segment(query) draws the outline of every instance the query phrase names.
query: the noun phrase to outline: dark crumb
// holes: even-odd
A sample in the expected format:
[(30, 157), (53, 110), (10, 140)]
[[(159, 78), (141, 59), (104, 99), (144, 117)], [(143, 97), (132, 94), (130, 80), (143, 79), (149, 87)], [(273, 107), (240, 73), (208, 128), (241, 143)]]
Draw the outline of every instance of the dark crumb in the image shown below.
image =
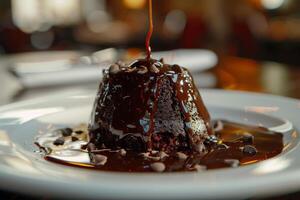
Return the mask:
[(254, 136), (252, 134), (248, 133), (244, 133), (242, 138), (240, 139), (242, 140), (244, 144), (253, 144), (254, 140)]
[(73, 142), (76, 141), (80, 140), (76, 137), (74, 135), (73, 137), (72, 135), (71, 139)]
[(66, 129), (61, 129), (62, 135), (65, 137), (71, 136), (71, 135), (73, 131), (71, 128), (64, 128)]
[(83, 131), (82, 130), (78, 130), (74, 132), (77, 134), (78, 134), (78, 135), (83, 133)]
[(257, 151), (257, 150), (254, 146), (248, 145), (246, 145), (243, 149), (243, 153), (248, 156), (252, 156), (256, 155)]
[(64, 144), (65, 140), (63, 137), (61, 137), (57, 139), (52, 143), (57, 146), (62, 145)]

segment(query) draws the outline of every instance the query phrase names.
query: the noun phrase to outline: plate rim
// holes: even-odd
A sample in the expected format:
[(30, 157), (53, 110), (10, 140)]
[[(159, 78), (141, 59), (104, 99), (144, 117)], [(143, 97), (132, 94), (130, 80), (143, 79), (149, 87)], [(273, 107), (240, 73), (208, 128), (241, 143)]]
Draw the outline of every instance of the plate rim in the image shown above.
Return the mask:
[[(233, 94), (252, 95), (270, 98), (276, 98), (284, 101), (288, 101), (293, 102), (299, 104), (300, 100), (287, 97), (285, 97), (269, 94), (260, 93), (252, 92), (238, 91), (234, 91), (218, 89), (201, 89), (202, 93), (210, 92), (217, 93), (226, 93), (231, 95)], [(58, 95), (53, 95), (50, 97), (42, 97), (14, 103), (3, 106), (0, 107), (0, 114), (5, 111), (13, 109), (17, 109), (24, 106), (31, 104), (38, 104), (44, 102), (50, 101), (53, 99), (64, 97), (64, 95), (60, 94)], [(281, 187), (276, 189), (275, 193), (273, 190), (272, 194), (280, 194), (288, 189), (291, 191), (298, 189), (300, 189), (300, 179), (299, 181), (300, 173), (300, 168), (296, 173), (297, 173), (295, 177), (295, 170), (290, 172), (291, 173), (280, 175), (285, 177), (289, 176), (289, 180), (285, 187), (289, 186), (289, 188)], [(152, 188), (152, 189), (147, 192), (143, 191), (145, 193), (139, 193), (131, 194), (134, 196), (127, 196), (127, 198), (140, 198), (139, 194), (140, 195), (148, 195), (148, 197), (158, 198), (160, 196), (149, 196), (150, 194), (149, 191), (153, 192), (157, 192), (154, 190), (159, 188)], [(201, 197), (195, 195), (198, 193), (192, 190), (197, 188), (197, 187), (193, 188), (190, 188), (189, 193), (191, 198), (216, 198), (212, 196), (205, 196)], [(41, 179), (37, 180), (31, 177), (23, 177), (22, 181), (23, 180), (27, 179), (32, 181), (36, 181), (43, 182)], [(258, 191), (257, 194), (261, 196), (268, 195), (268, 192), (264, 191)], [(240, 197), (240, 192), (235, 194), (227, 194), (234, 198), (235, 197)], [(109, 176), (110, 174), (117, 174), (114, 172), (100, 172)], [(105, 194), (103, 192), (104, 198), (108, 197), (112, 197), (109, 192)], [(0, 171), (0, 177), (5, 178), (5, 174)], [(123, 193), (130, 188), (131, 187), (123, 187)], [(269, 181), (273, 181), (276, 177), (268, 177)], [(28, 191), (21, 191), (23, 192), (33, 194), (37, 194), (36, 192), (32, 193)], [(180, 196), (177, 191), (176, 197), (182, 198), (184, 196)], [(249, 166), (245, 166), (239, 169), (233, 169), (236, 170), (241, 170)], [(294, 188), (291, 187), (290, 182), (294, 182)], [(81, 90), (78, 94), (70, 95), (68, 96), (76, 96), (82, 92)], [(12, 178), (18, 179), (19, 176), (14, 175)], [(143, 176), (151, 176), (148, 174), (143, 174)], [(123, 196), (116, 196), (113, 198), (119, 198)], [(231, 169), (222, 169), (222, 171), (227, 170), (233, 170)], [(193, 177), (192, 173), (187, 176)], [(169, 176), (167, 173), (167, 175), (163, 174), (164, 177)], [(255, 187), (254, 182), (251, 187)], [(3, 184), (0, 183), (0, 184), (3, 189)], [(210, 171), (206, 173), (214, 173)], [(11, 188), (5, 188), (9, 190), (13, 188)], [(118, 177), (121, 174), (117, 173)], [(276, 184), (273, 183), (273, 186), (276, 186)], [(19, 188), (24, 190), (21, 186)], [(44, 181), (49, 183), (49, 178), (48, 181)], [(88, 89), (85, 93), (88, 93)], [(132, 175), (136, 177), (136, 174)], [(186, 192), (182, 193), (186, 195)], [(176, 175), (175, 173), (171, 176)], [(141, 174), (137, 175), (140, 176)], [(123, 174), (121, 176), (125, 174), (120, 173)], [(153, 176), (153, 174), (150, 175)], [(13, 184), (16, 185), (16, 183)], [(59, 192), (59, 190), (56, 191)], [(45, 191), (42, 192), (45, 193)]]

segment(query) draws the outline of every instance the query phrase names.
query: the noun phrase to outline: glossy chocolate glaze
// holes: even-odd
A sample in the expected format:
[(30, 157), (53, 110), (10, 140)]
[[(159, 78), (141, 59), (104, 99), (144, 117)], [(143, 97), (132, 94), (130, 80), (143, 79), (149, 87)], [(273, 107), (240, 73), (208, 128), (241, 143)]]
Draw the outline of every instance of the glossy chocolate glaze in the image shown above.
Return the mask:
[[(154, 150), (170, 152), (180, 150), (191, 150), (204, 153), (206, 152), (206, 148), (203, 142), (212, 132), (210, 118), (191, 76), (187, 70), (177, 65), (168, 65), (156, 60), (141, 59), (134, 62), (128, 66), (118, 63), (111, 66), (109, 70), (104, 70), (104, 78), (100, 85), (94, 106), (89, 127), (90, 137), (90, 143), (94, 145), (96, 149), (104, 149), (102, 148), (133, 150), (139, 152), (144, 152)], [(175, 113), (172, 118), (173, 111)]]
[[(45, 159), (51, 161), (61, 164), (77, 167), (82, 167), (97, 170), (125, 172), (159, 172), (194, 171), (204, 171), (210, 169), (214, 169), (231, 167), (235, 167), (252, 164), (264, 160), (271, 158), (281, 153), (283, 148), (283, 141), (282, 134), (270, 131), (261, 127), (254, 127), (226, 121), (217, 121), (214, 126), (216, 135), (218, 139), (213, 139), (209, 138), (205, 141), (209, 146), (207, 154), (202, 154), (192, 151), (186, 151), (167, 153), (160, 151), (153, 151), (145, 153), (139, 153), (135, 151), (125, 151), (124, 149), (116, 150), (106, 149), (90, 151), (89, 152), (85, 149), (80, 149), (81, 144), (88, 143), (87, 130), (79, 135), (72, 133), (80, 139), (78, 141), (68, 142), (71, 138), (65, 137), (65, 144), (61, 146), (56, 146), (45, 142), (52, 138), (54, 135), (42, 135), (36, 143), (46, 151)], [(88, 157), (93, 157), (97, 156), (106, 159), (98, 163)], [(60, 138), (59, 134), (55, 137)]]

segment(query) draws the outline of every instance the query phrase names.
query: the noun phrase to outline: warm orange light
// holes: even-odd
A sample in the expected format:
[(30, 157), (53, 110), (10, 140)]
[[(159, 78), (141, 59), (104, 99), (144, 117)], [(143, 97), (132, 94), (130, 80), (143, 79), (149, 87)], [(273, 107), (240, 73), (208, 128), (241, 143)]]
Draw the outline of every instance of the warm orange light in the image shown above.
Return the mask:
[(146, 0), (123, 0), (124, 5), (128, 8), (131, 9), (140, 9), (144, 7), (146, 2)]
[(249, 0), (249, 1), (255, 8), (259, 8), (260, 9), (262, 7), (261, 0)]

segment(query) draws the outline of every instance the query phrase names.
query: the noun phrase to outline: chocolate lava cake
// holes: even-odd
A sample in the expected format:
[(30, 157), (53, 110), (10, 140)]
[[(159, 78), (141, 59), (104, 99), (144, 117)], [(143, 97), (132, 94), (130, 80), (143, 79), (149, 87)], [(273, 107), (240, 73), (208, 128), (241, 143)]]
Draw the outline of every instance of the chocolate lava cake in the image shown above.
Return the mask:
[(188, 151), (201, 153), (205, 153), (207, 149), (204, 142), (207, 137), (212, 134), (211, 124), (209, 114), (205, 107), (198, 91), (189, 72), (184, 68), (177, 65), (172, 65), (164, 64), (162, 60), (154, 60), (140, 59), (127, 66), (121, 62), (111, 65), (109, 69), (104, 70), (104, 77), (100, 84), (96, 99), (94, 105), (89, 126), (89, 144), (92, 150), (110, 149), (114, 150), (121, 149), (129, 150), (137, 152), (145, 152), (155, 150), (170, 153), (180, 151)]

